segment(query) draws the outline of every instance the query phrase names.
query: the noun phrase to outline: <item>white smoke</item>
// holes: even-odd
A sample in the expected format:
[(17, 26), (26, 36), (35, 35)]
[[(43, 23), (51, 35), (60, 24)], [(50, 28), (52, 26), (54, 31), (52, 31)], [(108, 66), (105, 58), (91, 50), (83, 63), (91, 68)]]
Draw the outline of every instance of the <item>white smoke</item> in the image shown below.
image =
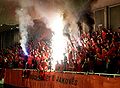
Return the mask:
[[(61, 59), (65, 59), (63, 57), (63, 53), (65, 53), (66, 41), (64, 38), (66, 36), (63, 36), (63, 31), (66, 31), (63, 29), (67, 29), (65, 27), (69, 24), (71, 25), (67, 28), (70, 35), (74, 36), (76, 39), (78, 36), (78, 29), (77, 22), (78, 20), (76, 16), (76, 13), (74, 13), (74, 8), (72, 8), (70, 0), (19, 0), (20, 8), (24, 8), (21, 10), (17, 10), (16, 12), (18, 16), (19, 20), (19, 26), (20, 30), (21, 40), (20, 39), (21, 46), (23, 50), (26, 55), (28, 54), (26, 48), (26, 44), (29, 36), (28, 35), (29, 31), (28, 27), (29, 25), (33, 25), (33, 19), (40, 19), (46, 23), (46, 26), (51, 29), (55, 33), (53, 38), (52, 39), (53, 59), (54, 59), (52, 63), (54, 66), (56, 61), (57, 60), (61, 61)], [(44, 30), (43, 28), (42, 30)]]
[(61, 11), (62, 12), (64, 16), (63, 19), (65, 22), (65, 24), (69, 24), (68, 23), (70, 24), (70, 28), (69, 28), (71, 35), (72, 35), (76, 36), (78, 28), (77, 23), (78, 19), (77, 15), (78, 13), (79, 12), (74, 9), (76, 9), (73, 4), (73, 0), (20, 0), (18, 1), (21, 7), (26, 9), (28, 13), (26, 14), (29, 14), (32, 18), (33, 19), (39, 19), (43, 18), (45, 20), (43, 20), (49, 28), (49, 25), (53, 19), (52, 19), (56, 13), (57, 12)]
[(70, 0), (65, 0), (67, 1), (63, 0), (19, 0), (20, 8), (23, 8), (23, 10), (18, 10), (16, 11), (18, 16), (19, 16), (19, 22), (21, 38), (20, 42), (22, 47), (25, 54), (27, 54), (26, 47), (26, 45), (28, 37), (28, 28), (27, 30), (28, 25), (34, 24), (32, 22), (33, 19), (39, 19), (43, 18), (45, 20), (42, 20), (46, 23), (47, 27), (51, 29), (52, 30), (50, 27), (51, 21), (55, 19), (54, 18), (57, 12), (60, 12), (62, 16), (63, 14), (63, 19), (65, 24), (64, 26), (68, 24), (70, 24), (70, 26), (68, 30), (69, 30), (70, 34), (76, 38), (78, 37), (78, 30), (77, 32), (78, 28), (77, 24), (78, 18), (77, 20), (76, 13), (75, 14), (74, 9), (71, 4)]
[(26, 9), (18, 9), (20, 10), (16, 10), (17, 15), (19, 19), (19, 28), (21, 39), (20, 41), (22, 49), (23, 49), (25, 55), (29, 55), (28, 54), (26, 47), (28, 36), (28, 31), (27, 30), (29, 25), (33, 25), (33, 21), (32, 23), (31, 17), (28, 13)]

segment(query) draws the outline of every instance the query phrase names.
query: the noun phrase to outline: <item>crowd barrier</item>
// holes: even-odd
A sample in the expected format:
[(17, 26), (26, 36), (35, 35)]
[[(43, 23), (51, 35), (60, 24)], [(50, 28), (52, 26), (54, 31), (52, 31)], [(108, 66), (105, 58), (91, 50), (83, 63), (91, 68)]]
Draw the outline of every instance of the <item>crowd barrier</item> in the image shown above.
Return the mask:
[[(95, 73), (93, 74), (73, 72), (48, 72), (42, 73), (35, 70), (28, 70), (28, 76), (23, 75), (23, 71), (24, 72), (21, 68), (20, 70), (16, 69), (6, 69), (5, 74), (4, 83), (9, 85), (21, 87), (36, 88), (120, 88), (120, 79), (119, 75), (118, 75), (114, 77), (110, 77), (106, 76), (103, 74), (103, 76), (100, 76), (100, 74), (95, 74)], [(41, 79), (41, 74), (44, 78), (44, 80)]]

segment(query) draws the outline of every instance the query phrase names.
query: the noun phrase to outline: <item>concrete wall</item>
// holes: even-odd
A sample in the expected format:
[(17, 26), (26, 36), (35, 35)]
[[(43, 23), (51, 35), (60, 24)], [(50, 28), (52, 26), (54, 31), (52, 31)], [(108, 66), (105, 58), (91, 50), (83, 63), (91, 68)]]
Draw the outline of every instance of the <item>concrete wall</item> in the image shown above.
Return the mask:
[(19, 30), (11, 30), (13, 31), (10, 30), (8, 31), (0, 32), (0, 49), (1, 49), (11, 46), (11, 45), (16, 43), (17, 41), (18, 43), (20, 39)]
[[(120, 25), (120, 20), (119, 22), (120, 18), (120, 10), (119, 12), (120, 6), (120, 0), (98, 0), (92, 7), (93, 10), (95, 15), (95, 22), (96, 20), (95, 24), (96, 22), (95, 27), (100, 23), (102, 23), (105, 28), (111, 28), (116, 30)], [(101, 14), (100, 11), (103, 11)], [(97, 13), (97, 17), (96, 15)]]
[(120, 0), (98, 0), (93, 6), (92, 8), (94, 9), (92, 10), (102, 8), (106, 6), (115, 5), (116, 4), (120, 4)]

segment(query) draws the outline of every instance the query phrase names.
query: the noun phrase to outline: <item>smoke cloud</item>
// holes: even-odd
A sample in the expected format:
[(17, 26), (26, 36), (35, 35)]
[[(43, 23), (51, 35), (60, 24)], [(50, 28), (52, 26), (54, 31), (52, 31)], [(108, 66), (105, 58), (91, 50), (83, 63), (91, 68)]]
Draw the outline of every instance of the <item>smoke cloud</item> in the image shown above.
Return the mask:
[(85, 23), (88, 27), (88, 29), (90, 36), (90, 38), (93, 30), (93, 26), (95, 22), (94, 21), (93, 15), (92, 6), (97, 0), (88, 0), (81, 8), (81, 9), (78, 15), (79, 19), (78, 21), (81, 23)]
[[(67, 26), (69, 23), (69, 27), (67, 27), (69, 34), (75, 37), (75, 38), (78, 37), (78, 26), (77, 22), (83, 22), (88, 26), (90, 34), (92, 33), (93, 27), (94, 22), (93, 15), (91, 8), (91, 4), (94, 4), (92, 3), (96, 1), (94, 0), (88, 0), (88, 2), (82, 6), (79, 6), (82, 4), (79, 4), (81, 0), (77, 0), (78, 3), (76, 3), (76, 0), (20, 0), (18, 1), (20, 6), (19, 8), (21, 8), (24, 10), (17, 10), (16, 12), (19, 18), (20, 30), (21, 35), (21, 39), (20, 42), (22, 47), (25, 53), (26, 51), (26, 47), (25, 47), (27, 42), (29, 38), (33, 37), (33, 39), (35, 39), (40, 40), (37, 38), (41, 37), (41, 39), (45, 38), (46, 32), (45, 33), (46, 29), (48, 34), (50, 32), (49, 36), (53, 35), (52, 34), (50, 30), (50, 24), (54, 17), (56, 13), (60, 12), (63, 17), (63, 19), (66, 27)], [(65, 27), (65, 32), (66, 30), (66, 28)], [(29, 28), (28, 26), (29, 24)]]
[(16, 10), (16, 12), (19, 17), (19, 26), (20, 30), (19, 28), (20, 32), (21, 40), (20, 39), (21, 46), (23, 50), (25, 55), (28, 55), (26, 48), (27, 41), (28, 37), (28, 33), (27, 29), (29, 25), (33, 25), (33, 22), (31, 21), (31, 17), (28, 15), (26, 10), (24, 9), (18, 9), (20, 10)]

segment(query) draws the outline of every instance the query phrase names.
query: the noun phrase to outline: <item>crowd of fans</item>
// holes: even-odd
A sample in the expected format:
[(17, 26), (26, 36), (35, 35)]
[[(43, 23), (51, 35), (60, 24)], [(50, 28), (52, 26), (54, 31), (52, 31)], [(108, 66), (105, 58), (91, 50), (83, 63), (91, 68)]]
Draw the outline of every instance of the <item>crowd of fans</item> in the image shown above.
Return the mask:
[[(96, 72), (105, 73), (103, 72), (110, 73), (120, 73), (120, 33), (118, 32), (113, 32), (112, 30), (108, 30), (103, 28), (101, 31), (96, 31), (92, 33), (92, 37), (90, 37), (88, 33), (84, 33), (80, 35), (79, 41), (81, 44), (81, 45), (77, 42), (78, 43), (76, 47), (72, 47), (72, 48), (68, 50), (67, 54), (64, 54), (64, 60), (62, 60), (60, 64), (58, 61), (54, 69), (57, 71), (69, 71), (88, 72)], [(34, 41), (30, 41), (26, 46), (28, 52), (28, 56), (24, 54), (21, 47), (19, 43), (16, 44), (9, 47), (5, 49), (0, 50), (0, 68), (19, 68), (24, 69), (22, 68), (31, 69), (37, 69), (41, 71), (43, 71), (52, 70), (51, 65), (52, 58), (51, 55), (51, 48), (45, 41), (41, 41), (37, 42), (38, 43), (34, 45)], [(77, 49), (74, 49), (75, 48)]]
[(44, 65), (45, 66), (48, 64), (44, 62), (48, 62), (50, 51), (48, 50), (50, 50), (49, 47), (47, 47), (46, 43), (42, 41), (40, 42), (38, 42), (37, 45), (34, 46), (33, 44), (34, 44), (33, 42), (29, 42), (26, 48), (27, 48), (28, 55), (25, 55), (22, 49), (22, 48), (19, 43), (18, 43), (7, 48), (0, 51), (0, 68), (19, 68), (23, 69), (21, 68), (31, 69), (35, 69), (37, 68), (41, 70), (42, 70)]
[(96, 72), (100, 72), (115, 73), (120, 73), (120, 33), (118, 32), (114, 32), (111, 30), (106, 30), (104, 27), (101, 31), (97, 31), (92, 33), (92, 37), (90, 38), (88, 34), (82, 34), (80, 38), (82, 45), (82, 47), (78, 50), (77, 55), (77, 61), (78, 59), (79, 63), (78, 65), (78, 61), (75, 66), (77, 66), (79, 68), (79, 65), (81, 65), (80, 67), (81, 67), (80, 71)]

